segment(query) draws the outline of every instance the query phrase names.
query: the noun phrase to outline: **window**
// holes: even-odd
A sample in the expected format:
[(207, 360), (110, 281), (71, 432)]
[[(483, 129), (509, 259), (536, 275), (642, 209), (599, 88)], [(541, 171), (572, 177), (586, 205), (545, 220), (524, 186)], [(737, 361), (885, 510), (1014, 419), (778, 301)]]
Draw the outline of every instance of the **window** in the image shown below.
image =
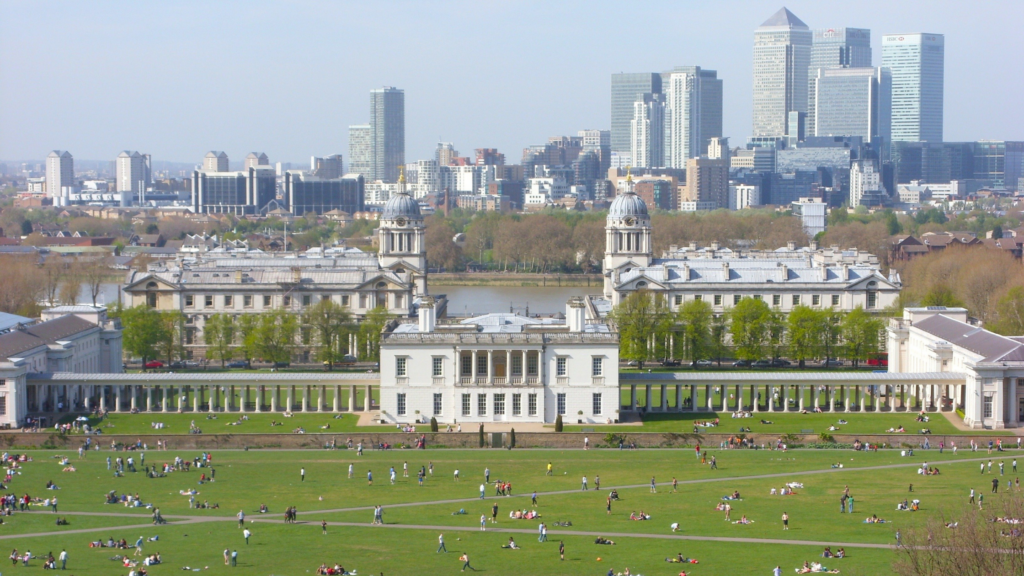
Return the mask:
[(514, 375), (520, 376), (523, 374), (522, 369), (522, 356), (518, 354), (512, 356), (511, 369), (511, 373)]
[(493, 401), (494, 411), (494, 415), (505, 415), (505, 394), (494, 394)]
[(0, 397), (0, 415), (6, 415), (7, 413), (7, 400), (6, 396), (2, 396), (4, 397)]
[(562, 377), (566, 376), (567, 372), (567, 358), (563, 357), (558, 357), (556, 361), (556, 376)]
[(592, 413), (595, 415), (600, 415), (602, 412), (602, 393), (594, 393), (592, 396)]
[(522, 394), (512, 394), (512, 416), (520, 416), (522, 413), (521, 398)]
[(796, 306), (800, 305), (801, 299), (800, 295), (792, 295), (792, 306)]
[(772, 305), (776, 307), (781, 306), (781, 295), (772, 295)]
[(312, 332), (310, 328), (306, 326), (302, 326), (300, 330), (300, 335), (302, 345), (310, 345)]
[[(1017, 378), (1016, 381), (1018, 387), (1024, 387), (1024, 378)], [(0, 381), (0, 385), (2, 385), (2, 382), (4, 381)]]
[(213, 297), (212, 295), (206, 295), (204, 298), (204, 306), (207, 308), (211, 308), (214, 306), (214, 302)]
[(366, 308), (367, 306), (367, 295), (365, 294), (360, 294), (359, 297), (359, 307), (362, 308)]
[(681, 295), (675, 295), (674, 298), (674, 302), (676, 306), (678, 306), (682, 305), (683, 301), (683, 296)]
[(442, 403), (443, 393), (434, 393), (433, 396), (433, 415), (437, 416), (442, 414)]
[(867, 308), (875, 308), (877, 304), (877, 292), (867, 292)]
[(752, 297), (756, 300), (760, 301), (762, 300), (762, 296), (760, 295), (755, 295)]
[(477, 394), (477, 412), (478, 416), (485, 416), (487, 413), (487, 394)]
[(713, 301), (715, 306), (721, 306), (722, 304), (722, 295), (714, 295), (714, 299)]
[(146, 302), (148, 307), (152, 308), (156, 308), (157, 304), (157, 294), (152, 292), (146, 293)]
[(396, 357), (396, 376), (401, 377), (405, 377), (407, 374), (407, 357)]
[(840, 304), (840, 296), (838, 295), (832, 295), (831, 298), (831, 304), (833, 307), (841, 305)]
[(527, 361), (527, 376), (534, 376), (538, 375), (538, 363), (539, 353), (535, 356), (528, 356)]
[(821, 299), (820, 295), (812, 295), (812, 306), (816, 306), (814, 307), (820, 306), (820, 303)]
[(592, 376), (598, 377), (603, 375), (603, 359), (600, 357), (592, 357)]
[(302, 298), (302, 307), (306, 307), (311, 305), (312, 297), (311, 295), (303, 295)]
[(190, 294), (189, 295), (185, 295), (185, 306), (188, 307), (193, 307), (194, 305), (194, 296)]
[(396, 308), (400, 308), (403, 307), (403, 296), (400, 294), (395, 294), (394, 297), (394, 304)]
[(437, 377), (443, 376), (443, 357), (432, 357), (432, 376)]
[(400, 416), (406, 414), (406, 393), (397, 393), (397, 414)]
[(243, 307), (246, 308), (252, 308), (253, 306), (253, 297), (250, 295), (247, 295), (243, 296)]
[(331, 296), (327, 294), (323, 294), (322, 296), (321, 294), (321, 301), (329, 301), (331, 300)]
[(461, 358), (462, 367), (461, 371), (462, 375), (467, 376), (472, 376), (472, 357), (464, 354)]
[(734, 295), (733, 298), (733, 303), (734, 305), (738, 305), (740, 303), (742, 296), (740, 295)]
[(983, 403), (983, 418), (993, 418), (993, 395), (985, 395)]
[(471, 416), (471, 394), (462, 394), (461, 403), (461, 412), (462, 416)]
[(349, 306), (350, 300), (350, 296), (348, 295), (342, 295), (341, 298), (341, 305), (346, 307)]
[(233, 307), (233, 296), (229, 295), (225, 295), (224, 298), (224, 307), (227, 308)]
[(487, 354), (479, 354), (477, 360), (477, 376), (486, 376), (488, 372)]
[(565, 415), (566, 411), (566, 393), (558, 393), (557, 396), (557, 415)]
[(286, 295), (284, 296), (283, 297), (283, 307), (290, 307), (291, 305), (291, 296), (287, 295)]
[(264, 308), (269, 308), (271, 305), (271, 296), (269, 295), (264, 295), (262, 299)]
[(529, 393), (528, 396), (528, 416), (537, 416), (537, 393)]
[(701, 301), (703, 300), (703, 296), (699, 294), (694, 296), (694, 300), (697, 301)]

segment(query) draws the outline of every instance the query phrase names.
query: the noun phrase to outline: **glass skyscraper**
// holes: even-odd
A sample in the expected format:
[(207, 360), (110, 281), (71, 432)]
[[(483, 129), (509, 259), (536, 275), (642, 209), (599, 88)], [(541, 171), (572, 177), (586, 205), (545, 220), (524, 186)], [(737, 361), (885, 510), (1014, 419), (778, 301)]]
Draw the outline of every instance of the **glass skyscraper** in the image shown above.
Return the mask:
[(918, 141), (941, 142), (943, 138), (944, 39), (941, 34), (914, 33), (910, 34), (888, 34), (883, 37), (882, 66), (890, 69), (892, 76), (892, 141)]
[(631, 150), (631, 125), (634, 115), (634, 104), (643, 94), (660, 94), (662, 90), (662, 79), (659, 73), (619, 73), (611, 75), (611, 151), (627, 155)]
[(385, 182), (397, 182), (400, 168), (405, 164), (404, 103), (404, 90), (391, 87), (384, 88), (371, 90), (370, 133), (372, 149), (370, 173), (370, 180), (381, 180)]
[(371, 177), (372, 169), (372, 148), (371, 127), (368, 125), (354, 125), (349, 127), (349, 172), (361, 175), (368, 179)]
[(778, 138), (786, 135), (789, 112), (808, 112), (808, 74), (812, 41), (812, 34), (809, 28), (786, 8), (782, 8), (755, 31), (754, 38), (753, 83), (753, 136)]
[(689, 159), (706, 154), (710, 138), (722, 137), (723, 105), (722, 97), (723, 91), (722, 80), (718, 79), (716, 71), (702, 69), (696, 66), (682, 66), (665, 73), (661, 76), (666, 105), (665, 122), (665, 145), (666, 167), (685, 168)]
[(810, 135), (815, 134), (815, 96), (814, 85), (818, 69), (852, 68), (872, 67), (872, 53), (870, 43), (870, 30), (855, 28), (828, 28), (814, 30), (810, 58), (808, 106), (806, 124), (806, 132)]
[(815, 102), (816, 126), (812, 136), (861, 136), (865, 142), (877, 143), (883, 153), (890, 138), (891, 90), (891, 79), (888, 69), (866, 67), (862, 68), (817, 69), (812, 92)]

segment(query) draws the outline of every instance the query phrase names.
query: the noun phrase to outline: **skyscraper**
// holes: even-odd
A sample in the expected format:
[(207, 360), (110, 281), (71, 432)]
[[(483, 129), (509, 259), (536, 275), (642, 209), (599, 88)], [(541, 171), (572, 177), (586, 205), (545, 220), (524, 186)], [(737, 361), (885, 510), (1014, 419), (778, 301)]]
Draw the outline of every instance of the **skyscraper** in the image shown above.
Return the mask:
[(268, 156), (264, 153), (259, 153), (251, 152), (245, 157), (243, 168), (246, 170), (251, 167), (266, 165), (270, 165)]
[(815, 99), (814, 84), (819, 69), (854, 68), (872, 67), (872, 55), (870, 43), (870, 30), (855, 28), (814, 29), (810, 59), (808, 106), (806, 122), (806, 132), (811, 135), (815, 134)]
[(865, 196), (874, 193), (876, 194), (882, 191), (880, 175), (875, 168), (874, 161), (870, 160), (861, 160), (853, 163), (850, 172), (850, 183), (849, 206), (853, 208), (860, 205)]
[(370, 179), (372, 170), (372, 148), (371, 127), (368, 125), (354, 125), (349, 127), (349, 151), (350, 165), (349, 172), (362, 175), (365, 179)]
[(638, 167), (652, 168), (665, 166), (665, 156), (664, 152), (665, 138), (665, 103), (661, 94), (642, 94), (634, 104), (634, 115), (631, 124), (631, 147), (630, 152), (633, 164)]
[(386, 182), (397, 182), (400, 169), (405, 163), (404, 90), (391, 87), (384, 88), (371, 90), (370, 101), (370, 125), (372, 150), (371, 163), (371, 180), (382, 180)]
[(892, 74), (892, 141), (918, 141), (941, 142), (943, 137), (944, 42), (944, 36), (939, 34), (914, 33), (910, 34), (888, 34), (883, 37), (882, 54), (882, 66), (890, 69)]
[(208, 171), (221, 172), (225, 172), (229, 171), (229, 159), (225, 152), (221, 151), (210, 151), (205, 155), (203, 163), (203, 170)]
[(696, 66), (683, 66), (663, 74), (662, 82), (666, 105), (665, 119), (666, 127), (666, 167), (685, 168), (689, 159), (706, 153), (710, 138), (722, 136), (722, 83), (714, 70), (704, 70)]
[(54, 150), (48, 156), (46, 160), (45, 185), (46, 192), (49, 197), (53, 198), (61, 196), (61, 187), (74, 187), (74, 178), (73, 157), (68, 151)]
[(786, 135), (788, 114), (792, 111), (807, 112), (808, 78), (812, 40), (812, 34), (809, 28), (786, 8), (782, 8), (755, 31), (753, 69), (753, 136), (779, 138)]
[(618, 73), (611, 76), (611, 132), (610, 141), (611, 151), (623, 154), (629, 153), (631, 149), (631, 124), (634, 113), (634, 104), (642, 94), (654, 94), (662, 92), (662, 78), (660, 74), (654, 73)]
[(130, 195), (144, 194), (146, 182), (146, 166), (144, 157), (138, 151), (126, 151), (120, 153), (116, 160), (116, 192), (128, 193), (127, 201), (131, 200)]
[(439, 167), (452, 165), (451, 164), (454, 158), (458, 157), (458, 152), (454, 148), (454, 144), (450, 142), (438, 142), (435, 152), (435, 160)]
[(812, 84), (812, 93), (815, 104), (816, 128), (812, 136), (861, 136), (865, 142), (876, 142), (883, 151), (890, 139), (891, 93), (891, 78), (888, 68), (857, 68), (817, 69)]

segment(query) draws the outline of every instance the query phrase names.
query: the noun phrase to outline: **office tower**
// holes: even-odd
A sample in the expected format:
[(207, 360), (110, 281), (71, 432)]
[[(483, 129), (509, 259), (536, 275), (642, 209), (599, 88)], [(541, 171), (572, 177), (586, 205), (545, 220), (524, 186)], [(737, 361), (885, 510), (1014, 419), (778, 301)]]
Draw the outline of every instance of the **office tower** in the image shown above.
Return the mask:
[(1005, 145), (1004, 183), (1005, 187), (1010, 190), (1018, 193), (1024, 190), (1024, 142), (1020, 141), (1010, 142), (1009, 140)]
[(589, 129), (578, 131), (578, 135), (582, 140), (584, 150), (600, 150), (606, 148), (610, 149), (611, 143), (611, 130), (604, 130)]
[(350, 163), (349, 172), (362, 175), (367, 179), (371, 179), (372, 165), (372, 144), (371, 127), (368, 125), (354, 125), (349, 127), (349, 153)]
[(611, 121), (610, 148), (613, 153), (628, 154), (632, 148), (631, 137), (631, 124), (634, 114), (634, 103), (644, 94), (657, 94), (662, 92), (662, 76), (657, 73), (619, 73), (611, 75)]
[(243, 168), (246, 170), (251, 167), (262, 166), (269, 166), (270, 164), (268, 157), (265, 153), (259, 153), (251, 152), (246, 157), (244, 161)]
[(882, 56), (882, 66), (890, 69), (892, 76), (892, 114), (891, 129), (893, 141), (918, 141), (941, 142), (943, 138), (944, 41), (944, 36), (939, 34), (915, 33), (911, 34), (888, 34), (883, 37)]
[(849, 207), (855, 207), (860, 205), (865, 195), (873, 193), (877, 193), (882, 190), (881, 185), (880, 174), (875, 170), (875, 166), (873, 160), (861, 160), (853, 163), (850, 172), (850, 198)]
[(61, 190), (64, 187), (74, 187), (74, 178), (73, 157), (68, 151), (54, 150), (48, 156), (46, 160), (45, 181), (45, 187), (47, 195), (53, 199), (62, 195)]
[(665, 111), (666, 107), (661, 94), (643, 94), (634, 104), (634, 115), (631, 124), (631, 147), (630, 152), (632, 160), (635, 166), (648, 168), (665, 167), (665, 158), (664, 149), (666, 140), (665, 133)]
[(714, 202), (720, 208), (725, 208), (729, 206), (728, 198), (729, 184), (728, 161), (724, 159), (712, 159), (705, 157), (689, 158), (686, 165), (686, 187), (685, 200), (692, 202)]
[(145, 192), (145, 180), (146, 176), (145, 161), (142, 155), (136, 151), (122, 151), (116, 159), (116, 192), (127, 193), (126, 199), (131, 200), (130, 195), (137, 195)]
[(369, 180), (381, 180), (385, 182), (397, 182), (400, 169), (405, 163), (404, 90), (391, 87), (384, 88), (371, 90), (370, 102), (371, 175)]
[(729, 189), (728, 208), (731, 210), (742, 210), (754, 206), (761, 205), (760, 187), (756, 185), (739, 183), (729, 183)]
[(816, 122), (814, 136), (859, 136), (866, 142), (874, 143), (885, 151), (890, 140), (891, 94), (891, 77), (888, 68), (865, 68), (817, 69), (812, 85), (814, 97)]
[(717, 71), (703, 70), (695, 65), (676, 68), (663, 74), (662, 83), (666, 106), (665, 116), (666, 132), (666, 166), (683, 169), (689, 159), (706, 153), (708, 141), (713, 137), (722, 137), (722, 81), (717, 78)]
[(339, 178), (344, 175), (342, 155), (337, 154), (326, 157), (311, 157), (311, 174), (325, 179), (332, 179)]
[(812, 38), (812, 34), (809, 28), (786, 8), (782, 8), (755, 31), (753, 69), (753, 137), (782, 137), (786, 135), (788, 115), (790, 111), (807, 112), (808, 76)]
[(342, 177), (327, 178), (299, 171), (286, 171), (284, 179), (284, 194), (291, 212), (298, 217), (311, 211), (321, 215), (336, 209), (346, 212), (350, 215), (364, 210), (365, 183), (363, 176), (353, 174)]
[(810, 58), (808, 104), (806, 126), (806, 134), (815, 135), (815, 98), (814, 83), (820, 69), (853, 68), (872, 67), (872, 55), (870, 43), (870, 30), (855, 28), (814, 29)]
[(890, 159), (893, 169), (894, 183), (905, 184), (915, 180), (927, 183), (945, 184), (954, 181), (966, 180), (975, 178), (974, 155), (974, 144), (969, 142), (907, 142), (893, 141), (891, 145)]
[(242, 171), (198, 170), (193, 172), (192, 183), (192, 195), (193, 209), (195, 213), (220, 214), (229, 214), (240, 216), (259, 213), (271, 201), (275, 199), (277, 183), (275, 169), (268, 165), (261, 165)]
[(203, 170), (208, 171), (221, 172), (225, 172), (229, 171), (229, 159), (225, 152), (221, 151), (211, 151), (204, 157), (203, 166)]
[(439, 167), (451, 165), (454, 158), (458, 157), (458, 152), (454, 148), (453, 142), (438, 142), (435, 152), (435, 160)]

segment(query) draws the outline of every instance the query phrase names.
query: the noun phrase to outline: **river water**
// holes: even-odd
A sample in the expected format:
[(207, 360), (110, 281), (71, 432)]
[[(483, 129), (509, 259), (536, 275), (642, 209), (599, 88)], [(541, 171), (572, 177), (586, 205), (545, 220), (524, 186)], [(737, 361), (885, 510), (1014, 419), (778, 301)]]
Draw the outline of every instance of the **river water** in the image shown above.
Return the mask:
[[(449, 316), (459, 316), (508, 311), (510, 306), (516, 311), (524, 315), (528, 307), (530, 314), (550, 314), (560, 312), (564, 313), (567, 301), (571, 296), (601, 293), (601, 287), (538, 287), (478, 286), (470, 287), (448, 286), (437, 286), (430, 289), (431, 293), (438, 295), (445, 294), (449, 300), (448, 309)], [(101, 305), (112, 305), (118, 301), (118, 284), (102, 284), (100, 296), (97, 303)], [(84, 286), (78, 301), (84, 303), (92, 302), (88, 286)]]

